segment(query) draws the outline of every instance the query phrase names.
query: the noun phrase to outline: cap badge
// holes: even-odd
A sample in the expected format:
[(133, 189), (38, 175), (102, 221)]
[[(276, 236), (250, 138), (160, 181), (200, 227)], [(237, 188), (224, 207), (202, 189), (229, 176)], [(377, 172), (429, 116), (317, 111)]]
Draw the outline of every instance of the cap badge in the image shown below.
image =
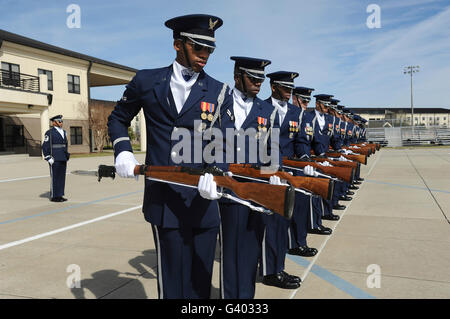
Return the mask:
[(210, 30), (214, 30), (215, 25), (217, 24), (219, 20), (217, 18), (217, 20), (213, 22), (211, 18), (210, 17), (209, 24), (209, 28)]

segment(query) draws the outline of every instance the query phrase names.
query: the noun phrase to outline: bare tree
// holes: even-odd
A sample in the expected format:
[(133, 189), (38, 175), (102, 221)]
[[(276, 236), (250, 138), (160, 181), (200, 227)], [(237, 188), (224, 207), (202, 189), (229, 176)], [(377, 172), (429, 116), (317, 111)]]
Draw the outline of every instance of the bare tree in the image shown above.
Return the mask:
[(95, 146), (99, 152), (102, 152), (108, 137), (108, 126), (107, 128), (108, 117), (113, 110), (113, 106), (105, 104), (95, 100), (91, 100), (89, 104), (89, 110), (90, 114), (89, 121), (89, 125), (92, 131)]

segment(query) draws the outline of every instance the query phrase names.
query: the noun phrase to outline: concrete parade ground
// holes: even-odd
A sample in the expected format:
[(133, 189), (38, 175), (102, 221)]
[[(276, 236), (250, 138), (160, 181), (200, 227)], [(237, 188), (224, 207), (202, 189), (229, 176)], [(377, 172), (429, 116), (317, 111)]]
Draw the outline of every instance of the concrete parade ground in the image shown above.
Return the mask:
[[(93, 170), (100, 164), (113, 165), (113, 157), (91, 157), (73, 158), (68, 162), (65, 195), (69, 200), (63, 203), (49, 202), (49, 167), (42, 159), (23, 155), (0, 156), (0, 298), (134, 298), (157, 298), (156, 266), (157, 262), (151, 227), (144, 219), (141, 211), (143, 194), (143, 179), (104, 179), (99, 183), (95, 177), (72, 175), (73, 170)], [(286, 290), (263, 285), (259, 276), (257, 280), (256, 298), (308, 299), (337, 298), (450, 298), (450, 148), (446, 147), (383, 149), (369, 158), (367, 166), (362, 166), (361, 175), (365, 180), (350, 202), (339, 202), (347, 206), (346, 210), (333, 212), (341, 216), (339, 221), (324, 221), (324, 225), (334, 229), (331, 236), (308, 234), (308, 246), (317, 248), (319, 252), (315, 257), (309, 258), (287, 255), (286, 272), (302, 277), (302, 286), (296, 290)], [(211, 299), (219, 298), (219, 250), (217, 248)], [(80, 287), (69, 287), (78, 278)], [(137, 159), (142, 163), (145, 154), (138, 154)]]

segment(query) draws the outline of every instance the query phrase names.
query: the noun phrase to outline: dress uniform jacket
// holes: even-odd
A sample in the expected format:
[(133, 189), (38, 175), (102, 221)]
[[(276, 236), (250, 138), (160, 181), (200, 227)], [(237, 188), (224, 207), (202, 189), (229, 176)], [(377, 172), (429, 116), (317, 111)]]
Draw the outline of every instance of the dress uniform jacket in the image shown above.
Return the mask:
[(313, 140), (311, 144), (315, 154), (320, 155), (329, 151), (330, 137), (332, 134), (333, 127), (332, 126), (332, 118), (329, 114), (324, 114), (325, 121), (325, 125), (321, 129), (316, 116), (313, 123), (314, 127), (314, 135)]
[(333, 150), (337, 150), (336, 151), (341, 149), (343, 145), (343, 141), (342, 139), (341, 132), (342, 122), (340, 118), (334, 117), (333, 132), (333, 134), (330, 140), (330, 143)]
[[(191, 167), (204, 168), (209, 165), (194, 158), (194, 135), (200, 132), (199, 126), (194, 127), (194, 121), (205, 123), (208, 128), (211, 122), (201, 119), (201, 102), (213, 103), (217, 108), (219, 95), (224, 84), (212, 78), (202, 71), (192, 88), (189, 96), (179, 114), (170, 96), (170, 80), (173, 70), (171, 66), (165, 68), (140, 70), (127, 86), (123, 97), (110, 115), (108, 123), (110, 137), (114, 144), (115, 157), (122, 151), (133, 151), (128, 137), (128, 127), (131, 121), (143, 107), (146, 122), (147, 150), (145, 165), (181, 165)], [(182, 224), (186, 224), (201, 228), (219, 226), (219, 217), (217, 207), (217, 202), (204, 199), (200, 196), (197, 190), (184, 187), (146, 180), (143, 210), (146, 220), (152, 224), (168, 228), (177, 228)], [(172, 133), (176, 133), (179, 128), (187, 129), (191, 134), (191, 149), (182, 151), (190, 151), (190, 160), (180, 163), (173, 162), (176, 156), (171, 149), (176, 145), (181, 139), (171, 140)], [(233, 103), (227, 91), (220, 111), (226, 110)], [(209, 141), (202, 141), (202, 151)], [(224, 164), (217, 163), (214, 165), (224, 168)], [(220, 125), (219, 119), (214, 125)], [(190, 209), (188, 214), (185, 209)]]
[(65, 162), (69, 160), (70, 155), (68, 151), (68, 144), (67, 135), (64, 130), (64, 139), (55, 127), (54, 127), (47, 131), (46, 130), (44, 141), (42, 147), (44, 158), (46, 160), (53, 158), (55, 162), (60, 161)]
[(344, 143), (346, 146), (350, 146), (351, 141), (353, 137), (353, 126), (354, 126), (351, 122), (347, 122), (346, 133), (346, 137)]

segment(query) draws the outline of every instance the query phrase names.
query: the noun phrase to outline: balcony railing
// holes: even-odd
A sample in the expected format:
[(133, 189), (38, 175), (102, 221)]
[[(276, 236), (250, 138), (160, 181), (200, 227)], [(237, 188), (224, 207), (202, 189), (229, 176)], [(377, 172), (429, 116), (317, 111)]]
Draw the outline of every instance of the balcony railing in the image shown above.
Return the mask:
[(10, 88), (24, 91), (40, 93), (40, 86), (39, 77), (31, 75), (15, 72), (6, 71), (1, 69), (0, 76), (0, 87)]

